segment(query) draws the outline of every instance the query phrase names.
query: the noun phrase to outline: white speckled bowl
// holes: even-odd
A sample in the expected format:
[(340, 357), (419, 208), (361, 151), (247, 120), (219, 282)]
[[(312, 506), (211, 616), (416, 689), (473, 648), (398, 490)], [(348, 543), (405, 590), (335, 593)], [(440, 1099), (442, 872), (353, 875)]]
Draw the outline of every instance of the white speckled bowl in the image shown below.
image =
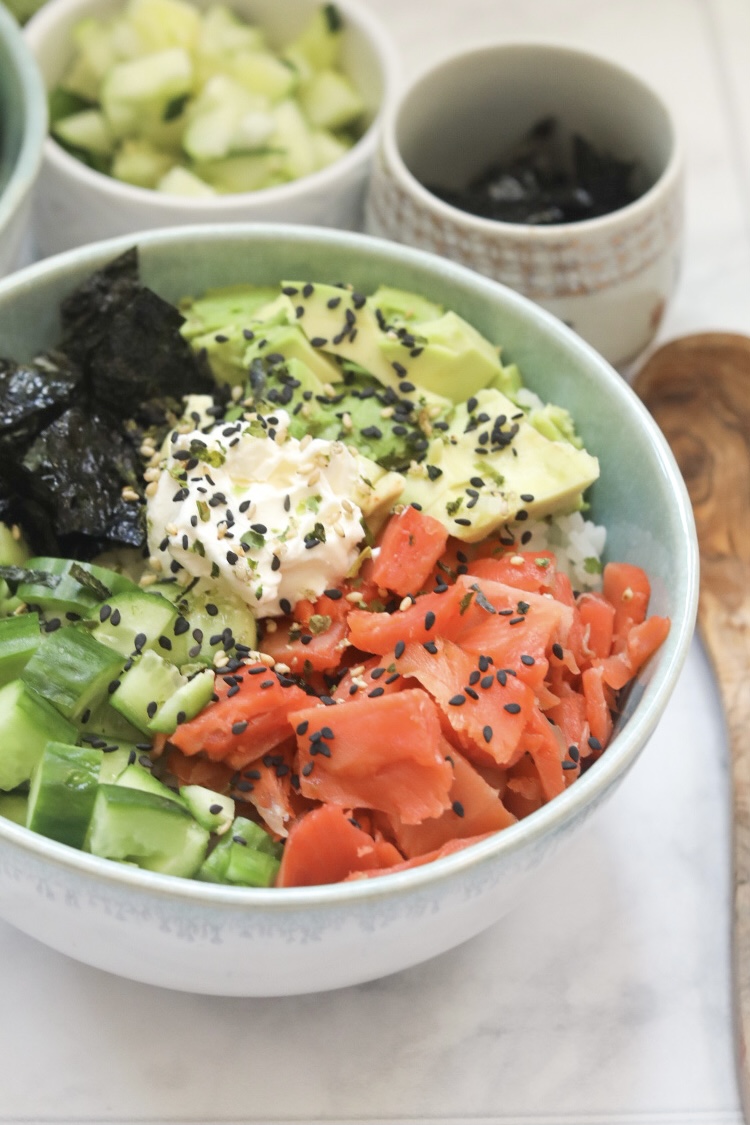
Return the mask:
[(18, 262), (28, 221), (32, 189), (41, 165), (42, 149), (47, 129), (47, 108), (44, 87), (33, 57), (24, 41), (20, 28), (6, 7), (0, 3), (0, 275), (10, 271)]
[[(697, 550), (691, 507), (679, 472), (658, 428), (630, 389), (594, 351), (553, 317), (517, 294), (450, 262), (365, 236), (298, 227), (226, 226), (154, 232), (139, 237), (143, 280), (169, 300), (213, 286), (248, 281), (267, 284), (292, 276), (348, 279), (366, 293), (382, 282), (419, 292), (454, 309), (504, 349), (505, 359), (518, 362), (527, 382), (538, 393), (571, 409), (589, 449), (601, 458), (601, 477), (591, 492), (593, 517), (608, 526), (608, 557), (634, 561), (646, 567), (653, 583), (652, 611), (672, 617), (670, 636), (628, 695), (611, 744), (590, 770), (551, 804), (498, 835), (434, 863), (391, 876), (334, 886), (262, 890), (222, 887), (157, 875), (90, 856), (0, 819), (0, 915), (32, 936), (82, 961), (131, 978), (176, 989), (225, 995), (280, 995), (325, 990), (381, 977), (432, 957), (479, 933), (512, 907), (523, 881), (612, 793), (649, 738), (674, 687), (693, 632), (697, 595)], [(121, 239), (78, 250), (31, 267), (0, 284), (0, 336), (5, 353), (24, 358), (56, 340), (58, 302), (83, 278), (137, 240)]]
[[(360, 91), (367, 107), (368, 127), (360, 139), (344, 156), (326, 168), (286, 184), (258, 191), (204, 198), (181, 197), (133, 186), (95, 171), (65, 151), (51, 136), (45, 141), (43, 171), (34, 200), (34, 230), (38, 256), (47, 256), (90, 242), (130, 232), (192, 223), (268, 221), (312, 224), (350, 229), (361, 227), (364, 196), (382, 115), (395, 87), (396, 56), (388, 37), (365, 3), (355, 0), (336, 0), (344, 23), (342, 67)], [(37, 60), (48, 91), (57, 85), (72, 55), (71, 31), (84, 16), (102, 17), (123, 8), (125, 0), (49, 0), (25, 27), (25, 36)], [(320, 5), (317, 0), (229, 0), (229, 5), (241, 16), (265, 29), (272, 45), (287, 43), (299, 33)], [(192, 0), (196, 6), (206, 8), (211, 0)]]
[[(386, 113), (366, 207), (366, 229), (371, 233), (444, 255), (521, 291), (570, 325), (613, 364), (623, 366), (643, 352), (655, 336), (679, 275), (683, 222), (683, 159), (680, 141), (670, 110), (657, 92), (632, 73), (597, 55), (557, 44), (512, 41), (489, 44), (448, 57), (415, 79)], [(476, 216), (449, 205), (423, 185), (434, 184), (453, 189), (464, 186), (524, 136), (534, 124), (552, 114), (569, 130), (577, 131), (598, 149), (641, 164), (646, 190), (637, 200), (615, 212), (582, 222), (542, 226), (506, 223)]]

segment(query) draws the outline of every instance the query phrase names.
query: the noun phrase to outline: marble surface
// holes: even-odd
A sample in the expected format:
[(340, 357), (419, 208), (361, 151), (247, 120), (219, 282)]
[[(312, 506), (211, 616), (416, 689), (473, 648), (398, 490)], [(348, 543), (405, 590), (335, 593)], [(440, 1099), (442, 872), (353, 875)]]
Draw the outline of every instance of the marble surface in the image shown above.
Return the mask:
[[(62, 1123), (343, 1122), (438, 1125), (739, 1125), (741, 1118), (734, 1070), (729, 969), (729, 836), (726, 740), (719, 704), (702, 648), (696, 640), (672, 700), (644, 755), (614, 798), (585, 826), (573, 850), (534, 877), (515, 913), (474, 941), (429, 964), (369, 986), (298, 1000), (229, 1000), (173, 994), (130, 983), (75, 964), (0, 923), (0, 1125)], [(706, 328), (750, 333), (750, 4), (739, 0), (368, 0), (394, 36), (406, 76), (454, 47), (497, 37), (549, 38), (601, 51), (658, 86), (678, 117), (688, 157), (688, 218), (683, 275), (659, 339)]]

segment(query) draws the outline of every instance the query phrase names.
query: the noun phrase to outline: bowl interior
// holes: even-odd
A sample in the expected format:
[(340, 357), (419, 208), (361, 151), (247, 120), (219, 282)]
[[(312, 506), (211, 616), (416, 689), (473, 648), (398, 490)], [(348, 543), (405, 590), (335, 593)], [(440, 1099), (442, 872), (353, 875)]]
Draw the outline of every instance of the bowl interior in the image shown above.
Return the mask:
[[(666, 700), (663, 686), (678, 653), (683, 655), (694, 624), (697, 569), (695, 535), (689, 501), (681, 478), (664, 439), (640, 401), (608, 364), (560, 322), (522, 297), (453, 263), (380, 240), (307, 228), (266, 226), (185, 228), (140, 236), (142, 275), (146, 283), (170, 301), (217, 286), (245, 282), (268, 284), (290, 277), (318, 280), (345, 279), (364, 292), (374, 291), (381, 282), (424, 294), (461, 314), (501, 348), (504, 361), (518, 363), (525, 382), (543, 398), (568, 407), (588, 448), (600, 458), (601, 476), (591, 491), (591, 518), (607, 527), (606, 558), (635, 562), (645, 568), (653, 585), (651, 612), (669, 615), (674, 623), (669, 639), (630, 693), (619, 721), (620, 726), (634, 715), (644, 696), (650, 699), (637, 718), (647, 729)], [(54, 342), (58, 331), (57, 307), (61, 299), (92, 270), (137, 240), (120, 239), (63, 255), (24, 272), (17, 281), (0, 286), (0, 335), (3, 353), (24, 359)], [(596, 765), (608, 768), (613, 757), (610, 749)]]
[(578, 132), (596, 148), (627, 161), (636, 161), (641, 171), (640, 193), (654, 185), (668, 165), (676, 144), (668, 111), (655, 92), (627, 71), (596, 56), (563, 47), (540, 44), (496, 44), (448, 59), (414, 84), (403, 99), (395, 119), (395, 144), (406, 168), (420, 183), (460, 189), (516, 145), (536, 123), (552, 114), (568, 132)]

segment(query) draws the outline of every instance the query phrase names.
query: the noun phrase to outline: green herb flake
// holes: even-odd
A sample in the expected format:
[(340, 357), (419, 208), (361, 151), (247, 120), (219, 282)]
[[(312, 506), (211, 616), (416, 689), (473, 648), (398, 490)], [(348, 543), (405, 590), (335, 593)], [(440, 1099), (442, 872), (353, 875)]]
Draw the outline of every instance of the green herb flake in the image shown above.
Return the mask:
[(602, 573), (602, 565), (600, 560), (594, 556), (586, 557), (583, 565), (586, 573), (588, 574), (597, 575)]
[(456, 500), (446, 503), (446, 509), (447, 515), (452, 517), (456, 515), (462, 507), (463, 501), (463, 496), (456, 498)]
[(202, 522), (210, 522), (210, 510), (207, 502), (200, 500), (197, 503), (197, 508), (199, 517)]
[(310, 618), (308, 624), (308, 628), (313, 635), (319, 635), (326, 632), (332, 626), (332, 619), (330, 615), (314, 614)]
[(464, 595), (459, 604), (459, 609), (460, 615), (463, 615), (469, 608), (474, 597), (474, 591), (470, 590)]

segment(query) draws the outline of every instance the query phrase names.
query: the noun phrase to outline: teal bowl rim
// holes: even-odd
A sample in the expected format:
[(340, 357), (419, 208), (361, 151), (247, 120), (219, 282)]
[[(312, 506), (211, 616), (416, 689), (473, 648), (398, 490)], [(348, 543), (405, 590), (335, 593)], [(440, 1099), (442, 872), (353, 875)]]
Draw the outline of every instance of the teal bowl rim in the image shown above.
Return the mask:
[(32, 289), (41, 278), (65, 276), (71, 269), (89, 265), (92, 269), (136, 244), (141, 248), (175, 246), (189, 240), (191, 246), (236, 240), (318, 242), (364, 253), (387, 264), (395, 260), (434, 271), (441, 279), (503, 304), (536, 329), (546, 331), (588, 368), (594, 367), (612, 395), (621, 415), (631, 415), (644, 428), (672, 492), (686, 549), (678, 607), (658, 667), (634, 713), (595, 764), (562, 794), (527, 818), (485, 840), (443, 858), (409, 870), (385, 876), (313, 887), (266, 889), (225, 887), (141, 870), (96, 857), (40, 836), (23, 827), (0, 819), (0, 838), (62, 869), (136, 893), (224, 911), (253, 908), (277, 914), (313, 908), (332, 910), (406, 896), (445, 883), (453, 883), (470, 870), (490, 867), (570, 825), (590, 807), (596, 805), (634, 763), (660, 719), (682, 670), (693, 636), (698, 605), (699, 573), (698, 545), (691, 503), (677, 463), (660, 429), (630, 387), (604, 358), (550, 313), (505, 286), (436, 255), (366, 235), (298, 225), (230, 223), (193, 225), (135, 233), (80, 247), (29, 266), (0, 282), (0, 305), (7, 293)]
[(41, 164), (48, 123), (47, 96), (41, 76), (32, 53), (25, 40), (19, 25), (4, 4), (0, 2), (0, 39), (10, 48), (10, 60), (22, 92), (22, 103), (20, 109), (23, 120), (23, 140), (9, 179), (0, 192), (0, 236), (21, 206), (36, 180)]

